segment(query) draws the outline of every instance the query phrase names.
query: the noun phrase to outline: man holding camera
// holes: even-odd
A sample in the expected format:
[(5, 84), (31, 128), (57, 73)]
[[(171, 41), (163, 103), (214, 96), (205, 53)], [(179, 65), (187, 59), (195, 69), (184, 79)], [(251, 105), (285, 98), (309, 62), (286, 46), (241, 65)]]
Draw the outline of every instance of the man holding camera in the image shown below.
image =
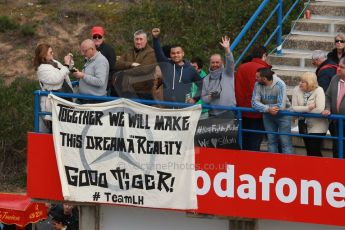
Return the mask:
[[(94, 42), (90, 39), (85, 39), (81, 44), (80, 49), (81, 53), (85, 58), (86, 61), (83, 67), (82, 71), (77, 70), (77, 71), (73, 73), (73, 76), (79, 79), (79, 93), (81, 94), (97, 96), (107, 96), (107, 86), (109, 70), (109, 63), (107, 59), (97, 50)], [(96, 100), (85, 100), (79, 99), (80, 103), (84, 104), (89, 103), (100, 103)]]
[[(220, 44), (225, 50), (225, 68), (224, 66), (222, 58), (220, 54), (213, 54), (210, 58), (210, 65), (209, 74), (205, 77), (203, 81), (202, 94), (202, 100), (207, 104), (211, 105), (232, 106), (236, 106), (236, 103), (234, 87), (234, 59), (232, 54), (230, 50), (230, 40), (227, 36), (223, 36)], [(209, 111), (209, 116), (223, 116), (229, 118), (231, 117), (232, 112), (228, 110), (219, 110), (213, 109)]]

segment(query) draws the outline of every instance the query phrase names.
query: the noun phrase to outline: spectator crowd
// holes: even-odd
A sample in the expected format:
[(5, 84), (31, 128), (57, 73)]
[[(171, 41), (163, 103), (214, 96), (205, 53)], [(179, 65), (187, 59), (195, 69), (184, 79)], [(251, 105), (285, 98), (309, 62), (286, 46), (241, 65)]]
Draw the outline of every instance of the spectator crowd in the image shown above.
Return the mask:
[[(54, 58), (53, 47), (45, 43), (38, 45), (35, 51), (34, 65), (40, 85), (42, 90), (72, 93), (71, 76), (79, 80), (79, 85), (77, 93), (84, 95), (121, 97), (199, 104), (222, 106), (254, 108), (257, 112), (243, 112), (242, 117), (242, 128), (267, 132), (268, 152), (294, 153), (291, 137), (291, 125), (294, 121), (292, 116), (285, 115), (280, 112), (286, 110), (298, 112), (320, 114), (324, 116), (319, 118), (301, 116), (297, 118), (299, 134), (304, 134), (303, 139), (306, 147), (307, 155), (321, 157), (322, 137), (329, 131), (332, 136), (338, 136), (338, 121), (326, 118), (331, 114), (345, 114), (345, 102), (343, 98), (345, 94), (345, 34), (339, 34), (335, 36), (335, 48), (329, 53), (319, 50), (312, 51), (312, 63), (317, 68), (315, 72), (307, 72), (301, 75), (299, 84), (294, 88), (291, 103), (287, 94), (287, 87), (284, 81), (275, 74), (268, 62), (268, 52), (264, 46), (257, 46), (252, 49), (250, 56), (243, 61), (235, 71), (233, 54), (230, 49), (230, 38), (226, 36), (221, 37), (219, 44), (224, 50), (224, 54), (218, 53), (212, 54), (209, 59), (209, 71), (202, 70), (204, 64), (201, 58), (195, 57), (188, 61), (185, 55), (184, 48), (178, 44), (174, 44), (162, 46), (160, 40), (161, 32), (159, 28), (153, 28), (151, 32), (152, 38), (152, 47), (148, 43), (148, 34), (142, 30), (136, 31), (133, 35), (133, 47), (117, 58), (114, 48), (105, 42), (105, 29), (100, 26), (94, 26), (91, 30), (91, 37), (81, 42), (80, 52), (85, 59), (84, 65), (79, 69), (74, 66), (73, 54), (67, 54), (61, 63)], [(253, 151), (260, 151), (261, 143), (265, 135), (261, 133), (243, 132), (242, 149)], [(233, 118), (233, 110), (203, 109), (202, 118), (212, 117)], [(42, 132), (49, 132), (51, 128), (51, 117), (47, 115), (40, 119)], [(51, 107), (46, 97), (41, 97), (41, 111), (51, 112)], [(96, 100), (77, 99), (77, 103), (87, 104), (100, 102)], [(337, 139), (333, 144), (333, 156), (338, 158)]]
[[(293, 90), (291, 103), (288, 97), (286, 84), (274, 72), (268, 62), (268, 53), (265, 46), (255, 46), (248, 57), (239, 65), (236, 72), (234, 66), (234, 58), (230, 48), (230, 38), (226, 36), (222, 37), (219, 43), (224, 50), (224, 55), (220, 53), (212, 54), (209, 59), (209, 67), (208, 71), (203, 70), (204, 63), (200, 57), (193, 57), (189, 62), (185, 57), (184, 48), (178, 44), (162, 46), (160, 40), (161, 32), (159, 28), (152, 29), (151, 33), (153, 40), (151, 47), (148, 43), (148, 34), (142, 30), (136, 31), (133, 35), (133, 47), (117, 57), (114, 48), (105, 42), (105, 29), (100, 26), (94, 26), (91, 30), (91, 37), (81, 42), (80, 52), (85, 59), (84, 65), (79, 69), (74, 66), (73, 54), (67, 54), (61, 63), (54, 58), (53, 48), (50, 44), (44, 43), (38, 45), (35, 51), (34, 65), (41, 89), (46, 91), (57, 92), (73, 93), (70, 75), (79, 80), (78, 92), (73, 92), (84, 95), (123, 97), (208, 105), (253, 108), (256, 112), (242, 112), (242, 128), (260, 131), (267, 131), (267, 146), (269, 152), (294, 154), (290, 133), (293, 117), (280, 112), (285, 110), (306, 113), (320, 114), (324, 117), (297, 117), (296, 121), (299, 133), (304, 134), (303, 139), (308, 156), (322, 157), (322, 137), (329, 131), (331, 135), (337, 137), (339, 129), (338, 121), (326, 118), (331, 114), (338, 114), (345, 115), (345, 55), (345, 34), (339, 34), (335, 36), (335, 48), (328, 53), (319, 49), (312, 52), (312, 62), (317, 71), (302, 73), (299, 83)], [(50, 207), (49, 212), (50, 218), (48, 222), (49, 228), (41, 224), (41, 229), (78, 229), (79, 214), (77, 208), (69, 204), (58, 204)], [(259, 151), (265, 135), (259, 132), (244, 132), (242, 138), (242, 150)], [(203, 109), (201, 118), (215, 117), (229, 119), (234, 117), (233, 110)], [(51, 118), (48, 114), (40, 118), (41, 132), (51, 132)], [(51, 112), (51, 106), (46, 97), (41, 97), (41, 111)], [(338, 158), (338, 145), (337, 140), (333, 140), (333, 157)], [(83, 104), (98, 103), (98, 100), (79, 99), (75, 102)]]

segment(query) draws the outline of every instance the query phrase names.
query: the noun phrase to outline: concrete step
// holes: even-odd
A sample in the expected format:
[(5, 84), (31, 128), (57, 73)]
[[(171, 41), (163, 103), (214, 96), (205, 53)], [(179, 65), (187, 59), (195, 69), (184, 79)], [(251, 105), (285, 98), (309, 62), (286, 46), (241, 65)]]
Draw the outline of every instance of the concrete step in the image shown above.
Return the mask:
[(312, 63), (312, 58), (311, 60), (312, 55), (312, 51), (306, 51), (304, 52), (300, 50), (289, 50), (283, 49), (282, 54), (283, 55), (271, 54), (268, 57), (268, 61), (271, 65), (276, 66), (289, 66), (297, 68), (307, 68), (311, 69), (315, 68)]
[(301, 67), (313, 67), (311, 60), (311, 54), (293, 53), (283, 53), (283, 55), (278, 55), (274, 54), (270, 55), (269, 54), (268, 61), (271, 65), (281, 66), (280, 65), (288, 66)]
[(345, 1), (334, 2), (334, 1), (324, 1), (320, 2), (313, 2), (309, 4), (308, 9), (309, 10), (311, 11), (311, 15), (315, 15), (326, 16), (331, 18), (335, 18), (339, 17), (340, 18), (344, 18), (345, 14)]
[(325, 35), (323, 36), (329, 36), (333, 37), (337, 34), (341, 32), (345, 31), (345, 18), (341, 20), (331, 19), (315, 19), (314, 20), (313, 15), (311, 19), (300, 19), (296, 21), (292, 22), (294, 26), (292, 30), (292, 34), (297, 34), (303, 32), (317, 32), (323, 34)]
[[(289, 66), (274, 65), (272, 69), (285, 83), (289, 88), (290, 89), (298, 85), (300, 77), (304, 72), (315, 72), (316, 69), (314, 68), (297, 68)], [(292, 94), (287, 94), (290, 95)]]
[(284, 40), (283, 47), (285, 49), (294, 49), (309, 50), (311, 51), (320, 49), (329, 51), (333, 49), (334, 47), (334, 37), (324, 36), (313, 36), (294, 34), (296, 35), (292, 35), (284, 36)]

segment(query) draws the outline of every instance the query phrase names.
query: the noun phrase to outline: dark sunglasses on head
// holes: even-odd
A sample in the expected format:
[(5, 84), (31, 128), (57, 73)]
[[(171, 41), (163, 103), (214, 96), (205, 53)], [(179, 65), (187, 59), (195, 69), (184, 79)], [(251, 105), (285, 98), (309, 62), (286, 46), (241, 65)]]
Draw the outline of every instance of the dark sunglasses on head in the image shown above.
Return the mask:
[(345, 41), (343, 40), (335, 40), (335, 43), (345, 43)]
[(102, 36), (100, 35), (95, 35), (94, 34), (93, 39), (102, 39)]

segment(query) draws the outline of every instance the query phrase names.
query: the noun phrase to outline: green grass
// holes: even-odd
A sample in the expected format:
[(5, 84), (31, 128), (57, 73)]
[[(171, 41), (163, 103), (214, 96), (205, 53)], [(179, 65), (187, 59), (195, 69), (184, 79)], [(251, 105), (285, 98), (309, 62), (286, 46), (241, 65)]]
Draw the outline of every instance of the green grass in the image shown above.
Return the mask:
[(0, 32), (4, 32), (8, 30), (14, 30), (18, 28), (18, 24), (13, 20), (7, 16), (0, 16)]

